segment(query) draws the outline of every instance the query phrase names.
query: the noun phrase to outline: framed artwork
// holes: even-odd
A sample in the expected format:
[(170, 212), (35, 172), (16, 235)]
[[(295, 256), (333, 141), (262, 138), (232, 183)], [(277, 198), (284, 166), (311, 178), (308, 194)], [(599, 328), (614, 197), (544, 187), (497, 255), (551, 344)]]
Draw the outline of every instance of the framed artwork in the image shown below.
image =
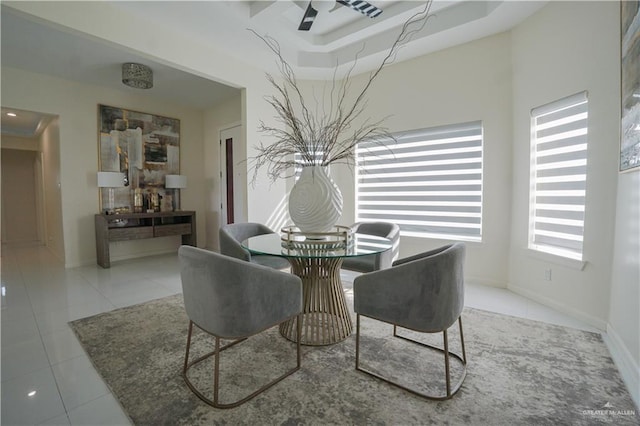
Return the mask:
[(621, 1), (621, 123), (620, 162), (620, 172), (640, 170), (640, 1), (636, 0)]
[(179, 175), (180, 153), (180, 120), (111, 106), (99, 105), (98, 125), (99, 131), (99, 172), (120, 172), (124, 174), (124, 186), (115, 188), (100, 188), (100, 210), (104, 211), (105, 200), (112, 202), (111, 208), (117, 213), (147, 211), (155, 208), (156, 211), (164, 210), (173, 192), (165, 190), (165, 175)]

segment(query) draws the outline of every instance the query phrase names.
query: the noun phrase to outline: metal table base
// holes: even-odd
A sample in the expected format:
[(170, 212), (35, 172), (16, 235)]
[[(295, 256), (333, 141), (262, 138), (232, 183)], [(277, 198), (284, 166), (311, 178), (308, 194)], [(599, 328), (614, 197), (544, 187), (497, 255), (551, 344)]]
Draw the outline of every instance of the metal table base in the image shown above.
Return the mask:
[[(353, 326), (340, 278), (340, 267), (342, 263), (342, 258), (289, 258), (293, 273), (302, 279), (303, 287), (303, 308), (301, 345), (328, 345), (342, 341), (351, 334)], [(296, 333), (295, 320), (291, 320), (280, 325), (280, 333), (289, 340), (296, 342)]]

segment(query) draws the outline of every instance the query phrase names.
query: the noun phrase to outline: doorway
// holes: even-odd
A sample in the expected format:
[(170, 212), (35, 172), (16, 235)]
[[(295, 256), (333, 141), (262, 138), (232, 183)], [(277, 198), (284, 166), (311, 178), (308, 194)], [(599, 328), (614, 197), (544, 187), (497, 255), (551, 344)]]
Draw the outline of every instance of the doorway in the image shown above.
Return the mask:
[(221, 163), (220, 167), (221, 173), (221, 225), (246, 221), (246, 211), (245, 204), (247, 180), (246, 175), (245, 151), (242, 141), (241, 126), (238, 124), (220, 131), (220, 155)]
[(42, 224), (42, 216), (40, 210), (42, 204), (39, 199), (42, 189), (40, 185), (41, 179), (40, 153), (36, 151), (16, 149), (3, 149), (1, 154), (2, 160), (1, 168), (2, 174), (2, 210), (1, 239), (3, 244), (44, 244)]

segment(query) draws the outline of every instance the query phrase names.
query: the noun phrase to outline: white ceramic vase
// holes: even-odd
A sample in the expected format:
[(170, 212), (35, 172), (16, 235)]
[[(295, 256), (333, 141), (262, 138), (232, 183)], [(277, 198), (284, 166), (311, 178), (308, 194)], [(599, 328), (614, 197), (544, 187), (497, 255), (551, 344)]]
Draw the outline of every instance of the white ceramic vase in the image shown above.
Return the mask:
[(289, 214), (295, 225), (303, 232), (329, 232), (337, 222), (342, 214), (343, 200), (340, 190), (328, 174), (325, 168), (321, 166), (306, 166), (291, 191), (289, 198)]

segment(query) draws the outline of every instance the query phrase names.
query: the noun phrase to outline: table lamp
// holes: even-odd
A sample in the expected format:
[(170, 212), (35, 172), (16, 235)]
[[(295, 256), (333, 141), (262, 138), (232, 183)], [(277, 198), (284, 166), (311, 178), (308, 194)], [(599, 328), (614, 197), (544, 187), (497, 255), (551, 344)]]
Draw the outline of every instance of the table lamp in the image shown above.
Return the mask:
[(165, 188), (170, 189), (174, 189), (174, 210), (180, 210), (180, 189), (187, 187), (187, 175), (165, 175)]
[(125, 181), (125, 177), (124, 173), (118, 172), (97, 172), (97, 181), (98, 187), (103, 188), (108, 188), (108, 200), (107, 207), (102, 210), (107, 214), (112, 214), (114, 207), (114, 188), (123, 187), (125, 186), (124, 179)]

